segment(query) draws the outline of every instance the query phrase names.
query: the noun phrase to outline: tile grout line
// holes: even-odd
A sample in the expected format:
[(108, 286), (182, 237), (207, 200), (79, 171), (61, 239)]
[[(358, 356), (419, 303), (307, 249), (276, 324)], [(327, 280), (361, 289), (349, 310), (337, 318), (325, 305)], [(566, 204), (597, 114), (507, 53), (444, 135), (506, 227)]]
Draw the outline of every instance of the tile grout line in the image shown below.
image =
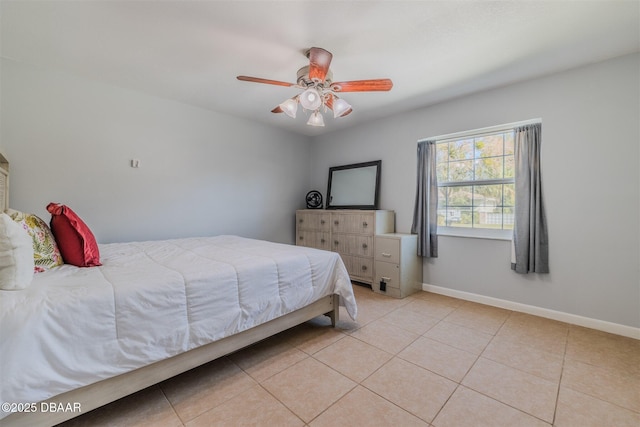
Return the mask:
[(556, 419), (558, 411), (559, 398), (562, 381), (564, 375), (567, 352), (569, 340), (570, 328), (567, 328), (565, 339), (565, 343), (562, 361), (561, 373), (558, 382), (554, 412), (552, 421), (552, 425), (555, 426)]
[(291, 408), (283, 402), (276, 396), (267, 389), (265, 387), (260, 381), (256, 384), (279, 403), (303, 423), (305, 426), (309, 424), (304, 420)]
[[(322, 363), (312, 355), (300, 350), (300, 351), (306, 355), (306, 357), (292, 364), (283, 370), (276, 373), (260, 381), (254, 378), (242, 368), (239, 367), (243, 372), (254, 380), (260, 388), (261, 388), (297, 418), (306, 426), (316, 418), (321, 414), (319, 414), (311, 420), (312, 421), (307, 422), (300, 417), (297, 413), (284, 402), (266, 388), (263, 382), (267, 381), (282, 372), (310, 358)], [(343, 397), (342, 395), (337, 401), (328, 406), (330, 407)], [(321, 413), (322, 413), (329, 408), (325, 408)], [(292, 348), (297, 348), (296, 346), (292, 346)]]
[[(401, 410), (430, 425), (436, 416), (430, 421), (425, 420), (417, 415), (393, 402), (363, 384), (369, 378), (396, 358), (400, 359), (417, 367), (451, 381), (450, 379), (438, 374), (418, 365), (416, 365), (399, 357), (398, 354), (422, 337), (430, 330), (442, 321), (443, 317), (422, 334), (414, 334), (418, 336), (408, 344), (401, 350), (394, 354), (362, 340), (350, 334), (349, 336), (365, 344), (370, 345), (379, 350), (391, 355), (389, 359), (360, 381), (355, 381), (318, 359), (311, 355), (311, 357), (338, 373), (353, 381), (356, 385), (320, 413), (309, 422), (312, 422), (340, 401), (345, 396), (360, 386)], [(408, 304), (403, 304), (380, 317), (354, 330), (353, 332), (363, 328), (369, 324), (382, 319), (386, 316), (402, 308)], [(405, 330), (405, 329), (398, 327), (400, 329)], [(442, 409), (443, 405), (438, 412)]]
[[(356, 385), (346, 393), (315, 417), (314, 420), (322, 414), (338, 403), (339, 400), (354, 390), (359, 386), (374, 394), (390, 404), (420, 420), (424, 421), (431, 426), (431, 422), (424, 419), (403, 407), (381, 395), (376, 391), (371, 389), (364, 384), (364, 382), (387, 365), (397, 358), (413, 365), (419, 368), (432, 373), (446, 379), (449, 379), (426, 369), (414, 364), (399, 357), (398, 355), (402, 350), (395, 354), (390, 353), (387, 351), (372, 345), (372, 346), (386, 353), (391, 355), (391, 358), (386, 361), (363, 379), (361, 381), (357, 382), (341, 373), (337, 371), (332, 367), (317, 359), (321, 363), (330, 368), (354, 382)], [(409, 344), (403, 348), (403, 350), (423, 336), (418, 334), (418, 336)], [(360, 340), (356, 337), (351, 337), (365, 344), (370, 345), (370, 344), (364, 341)], [(396, 310), (395, 309), (388, 313), (388, 314)]]
[[(460, 382), (460, 386), (467, 388), (488, 398), (499, 403), (509, 407), (519, 412), (539, 420), (543, 422), (548, 425), (552, 426), (553, 425), (537, 416), (529, 413), (508, 403), (504, 402), (486, 394), (480, 391), (462, 384), (465, 378), (468, 374), (471, 368), (469, 370), (461, 380)], [(474, 364), (481, 358), (486, 349), (491, 343), (496, 338), (507, 322), (513, 315), (515, 311), (510, 311), (509, 316), (507, 316), (489, 342)], [(494, 362), (500, 364), (509, 368), (510, 367), (499, 362)], [(517, 369), (522, 372), (521, 370)], [(555, 418), (555, 412), (554, 415)]]
[[(430, 370), (414, 363), (401, 358), (400, 359), (426, 370), (432, 373), (455, 383), (456, 385), (454, 389), (440, 407), (433, 417), (429, 422), (430, 426), (435, 421), (444, 408), (462, 384), (461, 383), (468, 373), (476, 363), (480, 356), (481, 355), (477, 355), (476, 359), (459, 381), (454, 381), (449, 378), (437, 373)], [(455, 308), (450, 312), (442, 318), (438, 320), (435, 324), (422, 334), (421, 337), (429, 339), (431, 338), (425, 337), (427, 333), (441, 323), (445, 321), (445, 319), (465, 304)], [(487, 345), (494, 339), (492, 338)], [(438, 343), (440, 341), (434, 340)], [(449, 345), (444, 343), (440, 344)], [(451, 346), (449, 347), (456, 348)]]
[[(595, 394), (593, 394), (583, 390), (580, 390), (569, 385), (564, 386), (570, 390), (577, 393), (582, 394), (589, 397), (599, 401), (616, 407), (626, 411), (630, 411), (639, 415), (640, 415), (640, 410), (636, 410), (622, 405), (616, 401), (607, 400)], [(566, 355), (567, 355), (569, 343), (569, 339), (567, 339), (567, 343), (565, 351), (565, 357), (563, 360), (563, 374), (564, 372), (564, 361), (571, 360), (575, 363), (586, 365), (592, 368), (599, 369), (607, 369), (606, 367), (596, 363), (596, 362), (587, 361), (576, 359), (567, 359)], [(569, 325), (569, 334), (570, 336), (572, 326), (573, 327), (583, 328), (581, 326), (573, 325)]]
[[(436, 420), (439, 415), (457, 391), (462, 385), (461, 383), (468, 373), (475, 365), (480, 356), (481, 352), (480, 354), (476, 355), (476, 359), (470, 366), (465, 374), (461, 378), (459, 381), (455, 381), (450, 378), (443, 376), (428, 369), (423, 367), (426, 370), (442, 377), (446, 379), (455, 383), (455, 387), (451, 393), (443, 403), (438, 410), (434, 416), (430, 423)], [(427, 331), (422, 335), (424, 337), (424, 335), (441, 323), (450, 315), (456, 311), (460, 307), (457, 307), (449, 313), (435, 324)], [(445, 343), (443, 343), (436, 339), (433, 340), (442, 344), (447, 345), (453, 348), (457, 348)], [(433, 339), (431, 338), (425, 337), (426, 339)], [(466, 350), (459, 349), (458, 350), (464, 351)], [(488, 342), (490, 343), (493, 338)], [(462, 326), (461, 324), (456, 326)], [(413, 364), (419, 367), (421, 366)], [(413, 363), (408, 361), (406, 362)]]
[[(430, 423), (432, 424), (437, 418), (443, 410), (460, 387), (466, 387), (461, 383), (475, 365), (481, 356), (481, 354), (485, 351), (487, 346), (491, 343), (497, 334), (497, 330), (495, 335), (494, 334), (485, 347), (485, 349), (476, 356), (476, 359), (471, 365), (467, 371), (462, 377), (459, 381), (453, 381), (456, 385), (454, 389), (441, 406), (434, 416)], [(459, 307), (451, 312), (437, 323), (434, 327), (438, 324), (445, 320), (448, 316), (457, 311)], [(506, 318), (502, 323), (506, 322)], [(501, 325), (498, 330), (503, 326)], [(428, 329), (431, 330), (432, 328)]]
[(163, 383), (162, 382), (158, 384), (157, 385), (157, 386), (160, 391), (167, 402), (170, 406), (177, 418), (180, 422), (183, 427), (185, 427), (188, 421), (184, 421), (176, 409), (171, 401), (168, 397), (161, 385)]

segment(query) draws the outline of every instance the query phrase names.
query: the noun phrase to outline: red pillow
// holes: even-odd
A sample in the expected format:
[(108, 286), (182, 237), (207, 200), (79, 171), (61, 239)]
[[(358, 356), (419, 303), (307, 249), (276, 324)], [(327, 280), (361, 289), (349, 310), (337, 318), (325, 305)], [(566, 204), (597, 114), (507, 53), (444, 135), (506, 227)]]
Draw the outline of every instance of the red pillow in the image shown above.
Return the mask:
[(50, 227), (65, 263), (81, 267), (101, 266), (98, 246), (93, 234), (85, 223), (67, 206), (56, 203), (50, 203), (46, 208), (52, 214)]

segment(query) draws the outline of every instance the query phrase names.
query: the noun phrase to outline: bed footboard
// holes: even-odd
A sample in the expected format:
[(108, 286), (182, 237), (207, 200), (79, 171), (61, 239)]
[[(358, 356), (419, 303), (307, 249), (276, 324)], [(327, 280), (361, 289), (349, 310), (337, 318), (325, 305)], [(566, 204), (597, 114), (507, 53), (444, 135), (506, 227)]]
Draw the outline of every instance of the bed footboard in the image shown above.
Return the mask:
[[(328, 315), (331, 319), (331, 324), (335, 327), (339, 317), (339, 296), (334, 294), (324, 297), (305, 307), (250, 329), (189, 351), (118, 376), (100, 381), (90, 385), (58, 395), (37, 404), (37, 412), (27, 413), (14, 413), (0, 420), (0, 426), (12, 427), (17, 426), (51, 426), (75, 417), (194, 368), (257, 342), (321, 315)], [(41, 412), (40, 407), (60, 406), (69, 404), (79, 406), (81, 412)]]

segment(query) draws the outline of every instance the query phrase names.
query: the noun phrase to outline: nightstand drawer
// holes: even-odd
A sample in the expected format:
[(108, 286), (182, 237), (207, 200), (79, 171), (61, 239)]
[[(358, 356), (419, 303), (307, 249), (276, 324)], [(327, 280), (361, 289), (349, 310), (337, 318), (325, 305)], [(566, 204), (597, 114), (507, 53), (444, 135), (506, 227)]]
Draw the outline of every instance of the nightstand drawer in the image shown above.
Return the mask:
[(375, 270), (376, 274), (375, 283), (379, 285), (380, 281), (384, 281), (387, 287), (394, 288), (400, 288), (400, 269), (398, 264), (380, 261), (375, 261)]
[(399, 263), (400, 257), (400, 240), (396, 238), (388, 238), (376, 236), (375, 243), (375, 259), (381, 261), (393, 263)]

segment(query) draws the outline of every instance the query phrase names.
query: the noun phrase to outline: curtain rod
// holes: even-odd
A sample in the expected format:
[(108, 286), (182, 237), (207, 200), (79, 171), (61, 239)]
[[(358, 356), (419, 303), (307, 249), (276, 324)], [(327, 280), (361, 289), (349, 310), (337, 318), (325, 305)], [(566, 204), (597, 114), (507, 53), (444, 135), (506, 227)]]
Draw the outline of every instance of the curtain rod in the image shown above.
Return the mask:
[(433, 140), (437, 141), (449, 139), (463, 138), (467, 136), (475, 136), (488, 133), (496, 132), (530, 124), (539, 123), (543, 122), (541, 118), (535, 118), (537, 119), (532, 119), (493, 126), (471, 130), (458, 132), (420, 139), (416, 142), (430, 141)]

